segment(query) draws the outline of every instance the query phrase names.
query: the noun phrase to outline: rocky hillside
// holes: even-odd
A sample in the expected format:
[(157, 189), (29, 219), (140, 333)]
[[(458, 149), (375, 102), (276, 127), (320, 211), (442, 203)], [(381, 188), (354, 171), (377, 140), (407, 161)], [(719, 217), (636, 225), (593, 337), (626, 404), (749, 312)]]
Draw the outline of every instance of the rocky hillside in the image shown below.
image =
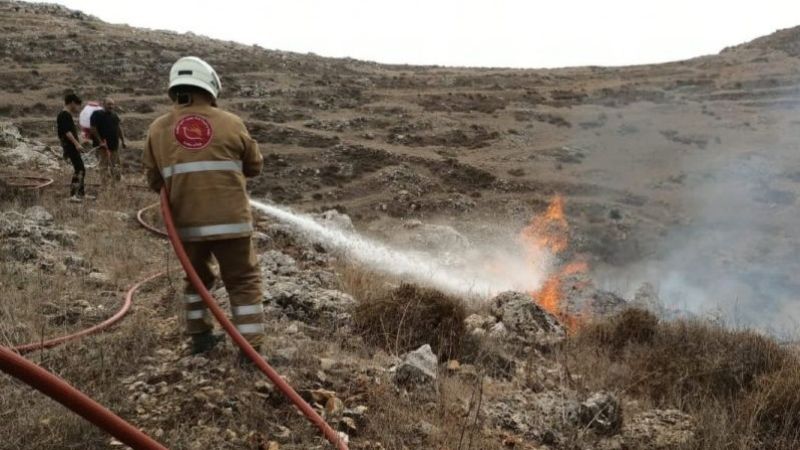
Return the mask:
[[(747, 254), (760, 253), (759, 246), (795, 248), (797, 236), (777, 237), (772, 228), (785, 229), (797, 215), (797, 139), (798, 66), (795, 28), (714, 55), (677, 63), (609, 69), (598, 67), (531, 71), (392, 66), (267, 50), (189, 35), (143, 30), (103, 23), (90, 16), (56, 7), (3, 1), (0, 48), (2, 65), (0, 115), (19, 127), (24, 135), (54, 143), (52, 122), (64, 89), (74, 89), (89, 99), (113, 94), (123, 109), (126, 129), (139, 149), (148, 123), (169, 106), (163, 91), (169, 65), (182, 54), (197, 54), (209, 60), (221, 72), (224, 88), (223, 106), (245, 116), (252, 134), (259, 140), (268, 159), (266, 174), (250, 185), (253, 195), (313, 211), (335, 207), (352, 215), (360, 227), (371, 225), (379, 233), (392, 220), (415, 218), (459, 224), (460, 231), (477, 233), (500, 222), (516, 231), (556, 193), (564, 194), (576, 235), (574, 251), (589, 254), (598, 270), (637, 269), (627, 282), (614, 275), (603, 277), (616, 289), (632, 291), (640, 280), (661, 284), (651, 273), (676, 270), (672, 260), (706, 258), (682, 247), (711, 247), (740, 271), (728, 284), (757, 298), (764, 289), (754, 284), (767, 261), (791, 274), (797, 262), (780, 254), (766, 254), (750, 265)], [(700, 270), (688, 270), (684, 297), (693, 289), (719, 278), (727, 270), (716, 261), (704, 260)], [(796, 286), (780, 280), (778, 290), (745, 309), (786, 294)], [(125, 155), (132, 173), (138, 169), (138, 153)], [(709, 243), (703, 237), (710, 228), (725, 235)], [(720, 241), (741, 242), (734, 248), (717, 248)], [(716, 223), (745, 223), (721, 231)], [(768, 312), (781, 315), (777, 306)]]
[[(472, 302), (353, 264), (335, 250), (262, 216), (257, 224), (269, 335), (267, 357), (358, 449), (797, 449), (798, 366), (794, 353), (757, 334), (727, 330), (703, 321), (666, 321), (677, 310), (706, 318), (708, 311), (774, 332), (791, 330), (797, 319), (800, 170), (799, 140), (800, 64), (798, 29), (787, 30), (704, 57), (662, 65), (525, 70), (393, 66), (269, 50), (196, 36), (107, 24), (91, 16), (56, 6), (0, 1), (0, 174), (47, 173), (57, 181), (39, 195), (0, 184), (0, 325), (0, 343), (20, 344), (82, 328), (111, 314), (128, 286), (158, 268), (172, 272), (137, 295), (135, 312), (113, 332), (32, 356), (172, 448), (325, 449), (319, 437), (265, 381), (232, 365), (236, 352), (229, 343), (206, 357), (188, 356), (175, 294), (181, 283), (166, 243), (138, 228), (131, 214), (156, 199), (141, 187), (140, 154), (148, 123), (170, 108), (164, 90), (169, 67), (180, 55), (193, 54), (207, 59), (222, 74), (222, 106), (242, 115), (266, 158), (265, 174), (249, 183), (252, 196), (313, 214), (319, 221), (447, 259), (449, 245), (464, 251), (519, 245), (520, 230), (534, 228), (563, 198), (564, 216), (555, 220), (565, 246), (557, 252), (558, 272), (534, 298), (542, 305), (546, 293), (562, 297), (565, 315), (547, 313), (527, 293), (509, 292)], [(66, 89), (88, 98), (115, 97), (132, 147), (124, 152), (125, 184), (109, 190), (90, 169), (89, 181), (98, 201), (81, 206), (64, 203), (69, 170), (59, 156), (52, 124)], [(118, 443), (8, 378), (0, 378), (0, 448), (118, 448)], [(627, 300), (649, 311), (629, 309)], [(214, 291), (225, 305), (224, 289)]]

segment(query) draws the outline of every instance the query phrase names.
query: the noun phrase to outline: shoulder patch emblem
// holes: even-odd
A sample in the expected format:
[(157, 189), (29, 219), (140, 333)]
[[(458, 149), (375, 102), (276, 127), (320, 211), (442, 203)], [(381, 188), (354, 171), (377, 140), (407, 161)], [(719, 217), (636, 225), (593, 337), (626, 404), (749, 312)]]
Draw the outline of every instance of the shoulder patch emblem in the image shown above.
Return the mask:
[(199, 150), (208, 146), (213, 136), (213, 130), (208, 120), (201, 116), (197, 115), (189, 115), (180, 119), (175, 126), (174, 131), (174, 136), (180, 145), (189, 150)]

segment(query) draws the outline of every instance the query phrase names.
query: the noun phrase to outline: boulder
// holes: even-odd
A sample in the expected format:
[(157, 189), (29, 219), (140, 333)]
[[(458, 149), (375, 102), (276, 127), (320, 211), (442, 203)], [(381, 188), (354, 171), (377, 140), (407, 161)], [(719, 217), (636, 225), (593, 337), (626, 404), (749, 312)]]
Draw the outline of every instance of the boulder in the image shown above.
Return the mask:
[(321, 319), (340, 321), (349, 319), (349, 311), (356, 301), (351, 296), (338, 290), (328, 289), (321, 289), (305, 284), (299, 284), (289, 279), (285, 279), (265, 287), (265, 298), (267, 303), (273, 303), (280, 307), (289, 318), (306, 322), (312, 322)]
[(491, 313), (503, 324), (506, 331), (518, 339), (528, 341), (547, 335), (561, 337), (565, 335), (565, 330), (556, 318), (544, 310), (534, 302), (530, 295), (520, 292), (508, 291), (495, 296), (490, 303)]
[(437, 379), (437, 375), (438, 357), (433, 353), (430, 344), (426, 344), (421, 347), (405, 355), (402, 362), (397, 368), (395, 374), (395, 382), (401, 386), (410, 387), (432, 383)]
[(270, 250), (261, 254), (260, 265), (264, 276), (268, 278), (275, 275), (284, 276), (288, 276), (296, 274), (298, 270), (295, 260), (290, 256), (277, 250)]
[(351, 219), (348, 215), (332, 209), (313, 216), (317, 221), (330, 228), (333, 228), (349, 232), (354, 232), (355, 229)]
[(32, 262), (38, 260), (42, 262), (46, 259), (53, 259), (53, 254), (63, 247), (73, 247), (77, 242), (78, 234), (71, 230), (60, 228), (54, 224), (52, 215), (46, 210), (40, 206), (34, 206), (21, 213), (17, 211), (8, 211), (0, 213), (0, 258), (12, 258), (20, 262)]
[(579, 406), (578, 416), (581, 424), (602, 434), (616, 434), (621, 428), (623, 419), (622, 412), (622, 407), (618, 399), (612, 394), (605, 392), (599, 392), (592, 395)]
[(495, 323), (496, 319), (491, 316), (485, 316), (478, 314), (473, 313), (466, 318), (464, 322), (468, 330), (471, 330), (477, 328), (484, 328)]
[(411, 220), (405, 222), (403, 226), (407, 231), (407, 240), (413, 246), (431, 251), (457, 251), (469, 248), (470, 244), (468, 239), (452, 227), (447, 225), (425, 224), (418, 220)]
[[(618, 295), (612, 292), (601, 290), (597, 290), (589, 297), (589, 311), (595, 316), (612, 316), (620, 312), (629, 306), (629, 303), (624, 299)], [(572, 309), (576, 311), (586, 311), (585, 307), (581, 306), (580, 309), (576, 308)]]
[(525, 409), (516, 408), (515, 405), (503, 401), (490, 405), (487, 409), (487, 414), (492, 425), (501, 429), (510, 431), (516, 434), (528, 434), (531, 430), (531, 425), (533, 421), (530, 419), (528, 411)]
[(53, 216), (42, 206), (36, 205), (25, 210), (24, 214), (25, 218), (40, 226), (44, 226), (52, 224), (53, 220)]
[(104, 273), (100, 272), (92, 272), (87, 275), (87, 280), (98, 287), (112, 286), (113, 282), (110, 276)]
[(27, 170), (36, 169), (50, 171), (59, 169), (58, 161), (55, 155), (48, 150), (47, 146), (40, 143), (29, 140), (22, 137), (19, 131), (13, 124), (6, 122), (0, 122), (0, 157), (0, 163), (5, 168), (23, 168)]

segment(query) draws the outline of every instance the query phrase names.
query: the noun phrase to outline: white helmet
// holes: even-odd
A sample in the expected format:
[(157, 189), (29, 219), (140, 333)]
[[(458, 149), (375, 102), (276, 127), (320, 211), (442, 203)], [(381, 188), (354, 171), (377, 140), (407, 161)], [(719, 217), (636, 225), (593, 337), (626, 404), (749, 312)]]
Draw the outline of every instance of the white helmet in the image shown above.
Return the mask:
[(210, 93), (216, 100), (221, 89), (221, 83), (217, 74), (213, 68), (207, 63), (198, 57), (190, 56), (181, 58), (174, 63), (170, 71), (170, 79), (169, 88), (171, 89), (176, 86), (187, 85), (198, 87)]

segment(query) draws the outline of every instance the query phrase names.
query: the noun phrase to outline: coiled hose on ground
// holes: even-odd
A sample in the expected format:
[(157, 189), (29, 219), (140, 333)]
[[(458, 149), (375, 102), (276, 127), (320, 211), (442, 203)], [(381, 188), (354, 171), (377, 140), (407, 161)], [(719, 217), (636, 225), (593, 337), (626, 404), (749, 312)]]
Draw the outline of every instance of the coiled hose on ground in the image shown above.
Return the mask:
[(14, 188), (36, 190), (41, 189), (53, 183), (53, 179), (46, 177), (36, 176), (18, 175), (0, 174), (0, 180), (9, 186)]

